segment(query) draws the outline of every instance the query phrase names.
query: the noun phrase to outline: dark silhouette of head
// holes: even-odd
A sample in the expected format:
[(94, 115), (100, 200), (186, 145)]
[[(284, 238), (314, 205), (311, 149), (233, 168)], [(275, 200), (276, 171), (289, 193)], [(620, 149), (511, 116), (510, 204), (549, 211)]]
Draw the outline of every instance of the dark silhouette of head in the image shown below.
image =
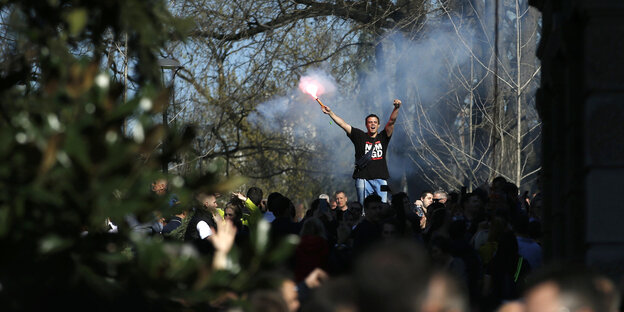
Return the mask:
[(249, 188), (246, 194), (246, 197), (250, 199), (256, 206), (260, 207), (261, 202), (263, 197), (263, 191), (259, 188), (254, 186)]
[(358, 310), (362, 312), (395, 311), (417, 311), (425, 295), (430, 274), (430, 265), (426, 251), (419, 245), (411, 241), (405, 240), (398, 240), (376, 245), (358, 258), (355, 265), (353, 277), (356, 291)]

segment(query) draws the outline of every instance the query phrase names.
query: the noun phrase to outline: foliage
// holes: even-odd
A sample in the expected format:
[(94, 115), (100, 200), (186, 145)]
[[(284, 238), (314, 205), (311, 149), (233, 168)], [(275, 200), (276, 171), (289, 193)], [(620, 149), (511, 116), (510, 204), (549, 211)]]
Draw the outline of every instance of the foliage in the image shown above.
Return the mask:
[[(281, 115), (259, 122), (251, 119), (261, 111), (261, 105), (280, 107), (273, 102), (277, 98), (288, 98), (287, 107), (302, 105), (300, 100), (290, 93), (301, 75), (314, 66), (329, 71), (347, 91), (359, 83), (360, 73), (374, 66), (374, 57), (381, 38), (395, 30), (409, 32), (422, 26), (429, 1), (419, 0), (380, 2), (357, 1), (353, 3), (343, 3), (331, 1), (210, 1), (182, 0), (173, 2), (173, 12), (178, 16), (192, 16), (197, 21), (186, 42), (171, 44), (166, 49), (166, 54), (175, 56), (185, 66), (179, 73), (176, 91), (177, 112), (181, 112), (182, 119), (198, 125), (198, 139), (194, 144), (193, 153), (179, 157), (175, 168), (184, 171), (207, 168), (207, 164), (217, 161), (224, 164), (227, 174), (241, 174), (249, 177), (252, 184), (297, 197), (296, 202), (306, 201), (321, 193), (328, 193), (351, 184), (350, 172), (336, 177), (332, 162), (319, 163), (316, 151), (335, 149), (334, 142), (319, 142), (315, 138), (326, 135), (320, 131), (303, 127), (315, 116), (298, 116), (288, 109)], [(349, 142), (342, 137), (340, 148), (348, 148)], [(307, 137), (297, 136), (296, 131), (307, 131)], [(349, 162), (334, 166), (347, 168), (353, 164)], [(328, 131), (341, 132), (332, 127)]]
[[(149, 310), (197, 309), (206, 306), (226, 291), (242, 292), (254, 273), (229, 271), (212, 272), (210, 259), (199, 255), (188, 245), (137, 234), (123, 221), (125, 216), (134, 215), (142, 222), (149, 222), (155, 215), (169, 215), (189, 207), (193, 190), (226, 192), (241, 182), (237, 179), (222, 180), (218, 168), (205, 175), (167, 176), (182, 205), (169, 209), (165, 199), (151, 194), (150, 183), (161, 176), (162, 163), (172, 155), (159, 153), (161, 141), (167, 140), (171, 154), (190, 150), (195, 131), (188, 126), (169, 132), (156, 121), (169, 100), (169, 89), (163, 88), (157, 61), (158, 53), (169, 40), (182, 38), (184, 21), (171, 16), (162, 0), (53, 1), (0, 1), (0, 12), (4, 21), (0, 79), (0, 244), (5, 252), (0, 261), (0, 298), (4, 309), (12, 311), (46, 310), (55, 307), (68, 309), (103, 310), (139, 308)], [(121, 83), (110, 77), (104, 57), (111, 42), (118, 42), (127, 37), (127, 57), (132, 67), (131, 79), (136, 88), (127, 101)], [(265, 258), (280, 261), (287, 253), (288, 243), (275, 253), (269, 248), (255, 244), (250, 262), (265, 263)], [(106, 217), (119, 224), (119, 234), (107, 234)], [(128, 136), (122, 129), (129, 117), (136, 121)], [(254, 232), (257, 241), (267, 233)]]
[[(443, 1), (404, 0), (400, 1), (285, 1), (279, 0), (231, 1), (175, 0), (172, 12), (178, 16), (191, 16), (197, 20), (186, 42), (168, 45), (165, 54), (176, 56), (184, 65), (176, 96), (181, 119), (200, 125), (192, 154), (182, 156), (176, 165), (183, 171), (201, 168), (214, 161), (223, 162), (227, 174), (250, 176), (252, 184), (289, 194), (314, 194), (333, 191), (348, 185), (353, 164), (352, 154), (343, 154), (322, 164), (318, 162), (317, 151), (351, 150), (348, 140), (328, 140), (326, 129), (303, 126), (315, 117), (310, 115), (295, 116), (293, 107), (303, 101), (292, 93), (299, 77), (312, 68), (320, 68), (335, 77), (340, 94), (325, 103), (343, 108), (339, 115), (351, 114), (386, 113), (384, 104), (396, 97), (403, 99), (404, 103), (391, 147), (391, 177), (396, 180), (421, 182), (417, 187), (453, 189), (465, 184), (470, 190), (500, 174), (517, 184), (531, 184), (539, 167), (538, 151), (540, 123), (529, 95), (538, 83), (539, 65), (532, 52), (536, 45), (539, 16), (528, 9), (526, 1), (500, 1), (500, 33), (496, 56), (493, 38), (494, 2), (465, 0)], [(254, 115), (265, 110), (269, 107), (271, 119), (253, 122)], [(441, 34), (451, 36), (449, 45), (436, 41)], [(297, 129), (307, 131), (306, 136), (298, 136)]]

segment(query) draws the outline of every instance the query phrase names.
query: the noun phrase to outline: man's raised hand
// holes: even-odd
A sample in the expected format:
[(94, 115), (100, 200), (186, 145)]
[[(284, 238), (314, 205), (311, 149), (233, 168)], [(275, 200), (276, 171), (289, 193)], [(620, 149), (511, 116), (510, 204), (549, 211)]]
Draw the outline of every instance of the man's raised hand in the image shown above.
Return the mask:
[(396, 109), (400, 108), (400, 107), (402, 103), (399, 99), (394, 99), (393, 104), (395, 108)]
[(326, 105), (322, 105), (321, 110), (322, 108), (323, 113), (328, 114), (332, 113), (331, 112), (331, 109), (327, 106)]

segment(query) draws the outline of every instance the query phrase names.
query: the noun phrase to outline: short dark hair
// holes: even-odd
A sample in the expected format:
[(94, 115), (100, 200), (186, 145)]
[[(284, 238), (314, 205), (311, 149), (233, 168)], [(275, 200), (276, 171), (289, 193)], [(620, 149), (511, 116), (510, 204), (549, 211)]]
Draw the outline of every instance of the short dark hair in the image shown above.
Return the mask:
[(273, 212), (276, 217), (289, 217), (289, 218), (294, 216), (294, 206), (290, 199), (280, 193), (275, 192), (270, 194), (268, 199), (267, 204), (269, 211)]
[(380, 119), (376, 114), (369, 114), (367, 117), (366, 115), (365, 122), (367, 122), (368, 118), (373, 117), (377, 118), (377, 119), (379, 123)]
[(427, 194), (432, 194), (433, 196), (433, 191), (429, 190), (425, 190), (421, 192), (420, 198), (422, 198), (426, 197)]
[(348, 209), (347, 211), (350, 211), (358, 215), (359, 216), (362, 214), (363, 206), (359, 201), (351, 201), (347, 203)]
[(367, 208), (374, 206), (372, 205), (377, 205), (382, 203), (382, 199), (379, 195), (375, 194), (370, 194), (372, 195), (367, 196), (364, 201), (364, 209), (369, 209)]
[(250, 199), (255, 205), (259, 207), (263, 197), (263, 191), (258, 187), (253, 186), (248, 189), (248, 190), (246, 194), (246, 197)]
[(415, 305), (420, 305), (426, 291), (431, 269), (427, 253), (422, 247), (412, 240), (398, 240), (398, 241), (375, 245), (368, 249), (354, 261), (353, 272), (353, 284), (357, 294), (356, 301), (359, 311), (365, 312), (380, 311), (410, 311)]

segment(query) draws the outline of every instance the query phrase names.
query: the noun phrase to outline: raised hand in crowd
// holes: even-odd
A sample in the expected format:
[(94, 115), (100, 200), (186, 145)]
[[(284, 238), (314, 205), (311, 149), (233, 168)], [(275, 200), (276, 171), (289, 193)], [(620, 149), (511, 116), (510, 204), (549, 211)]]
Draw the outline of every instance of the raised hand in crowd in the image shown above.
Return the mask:
[(315, 288), (320, 286), (326, 281), (329, 279), (329, 275), (323, 270), (319, 268), (317, 268), (310, 272), (304, 281), (307, 287), (310, 288)]
[(239, 192), (232, 192), (232, 198), (237, 198), (244, 202), (245, 201), (247, 200), (247, 197), (241, 193)]
[(213, 245), (215, 249), (215, 254), (213, 260), (213, 268), (218, 270), (219, 269), (225, 269), (227, 265), (227, 255), (231, 249), (233, 245), (235, 238), (237, 230), (236, 226), (229, 220), (225, 220), (220, 224), (218, 232), (212, 229), (213, 234), (207, 238)]

